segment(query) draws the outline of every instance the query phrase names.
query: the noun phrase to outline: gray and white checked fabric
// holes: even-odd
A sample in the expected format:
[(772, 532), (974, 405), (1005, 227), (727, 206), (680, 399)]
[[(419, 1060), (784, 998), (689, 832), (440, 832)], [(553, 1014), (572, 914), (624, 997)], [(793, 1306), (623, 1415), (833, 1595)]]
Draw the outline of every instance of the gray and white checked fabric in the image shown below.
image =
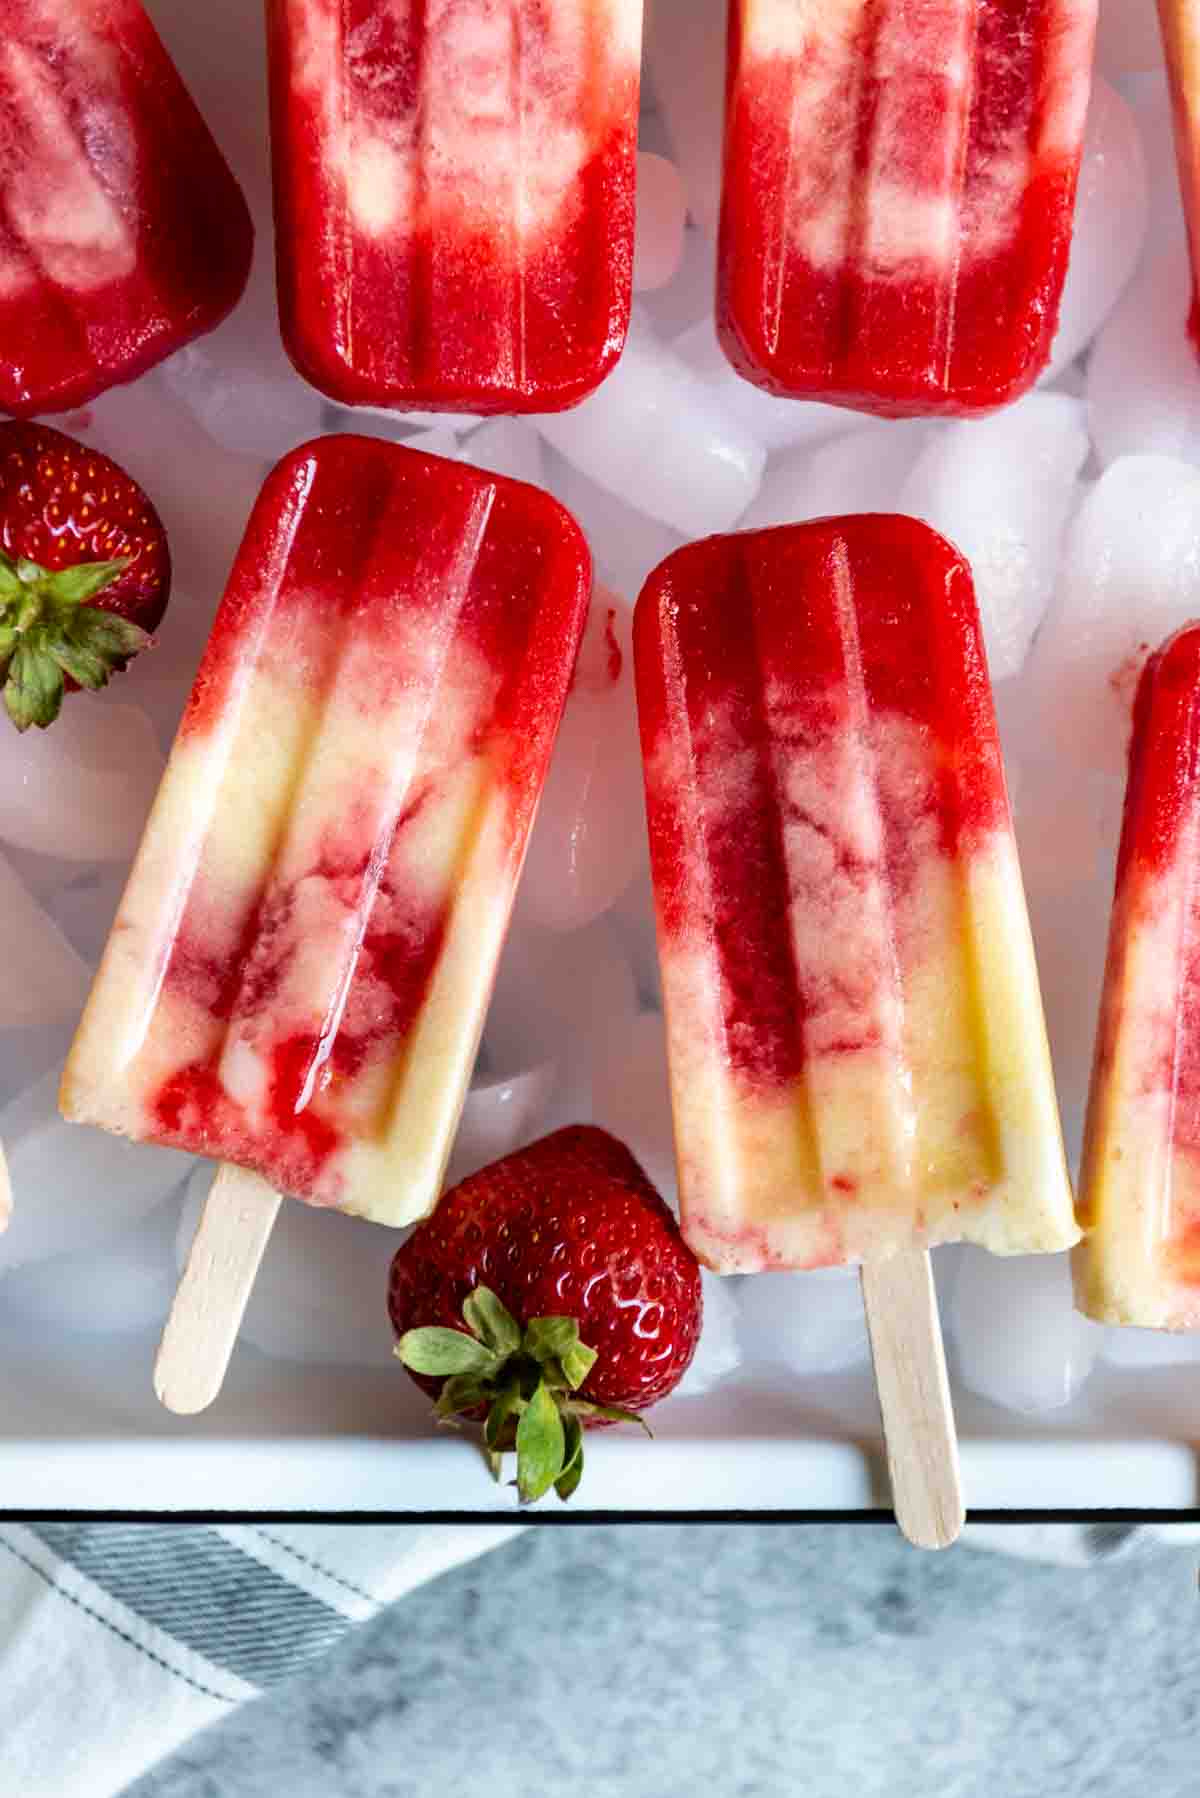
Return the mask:
[(352, 1628), (412, 1588), (510, 1538), (521, 1526), (236, 1525), (208, 1528), (162, 1524), (0, 1524), (0, 1798), (111, 1798), (191, 1734), (321, 1657)]
[[(429, 1526), (285, 1524), (200, 1527), (164, 1524), (0, 1523), (0, 1798), (111, 1798), (194, 1732), (323, 1656), (348, 1630), (418, 1585), (516, 1535), (521, 1524)], [(1200, 1540), (1200, 1526), (969, 1526), (967, 1545), (1083, 1566), (1148, 1550), (1161, 1540)]]

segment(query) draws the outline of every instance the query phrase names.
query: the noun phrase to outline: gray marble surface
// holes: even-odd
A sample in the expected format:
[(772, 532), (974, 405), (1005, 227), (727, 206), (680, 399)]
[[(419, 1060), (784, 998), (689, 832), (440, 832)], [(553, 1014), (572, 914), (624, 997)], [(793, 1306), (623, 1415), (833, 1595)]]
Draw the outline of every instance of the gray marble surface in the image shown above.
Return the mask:
[(310, 1673), (198, 1737), (129, 1789), (126, 1798), (411, 1798), (457, 1790), (529, 1798), (571, 1790), (591, 1798), (660, 1798), (687, 1786), (718, 1798), (854, 1797), (1086, 1798), (1196, 1798), (1200, 1685), (1199, 1549), (1177, 1549), (1072, 1570), (961, 1548), (936, 1557), (915, 1554), (888, 1527), (665, 1526), (538, 1528), (419, 1591), (357, 1633)]

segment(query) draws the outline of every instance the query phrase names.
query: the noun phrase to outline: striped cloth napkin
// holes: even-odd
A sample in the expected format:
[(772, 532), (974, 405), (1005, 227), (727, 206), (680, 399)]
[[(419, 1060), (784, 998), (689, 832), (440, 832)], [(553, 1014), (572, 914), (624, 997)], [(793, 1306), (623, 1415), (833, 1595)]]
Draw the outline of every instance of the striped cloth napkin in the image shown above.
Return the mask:
[[(0, 1524), (0, 1792), (24, 1798), (112, 1798), (188, 1736), (323, 1656), (355, 1625), (428, 1580), (513, 1537), (523, 1525), (426, 1526), (281, 1524), (201, 1528), (177, 1524)], [(1200, 1535), (1194, 1526), (1149, 1528), (1103, 1525), (969, 1526), (964, 1543), (1061, 1563), (1086, 1565)]]
[(321, 1657), (353, 1627), (417, 1586), (511, 1538), (521, 1525), (396, 1526), (238, 1525), (215, 1528), (148, 1524), (0, 1523), (0, 1791), (26, 1798), (111, 1798), (189, 1736)]

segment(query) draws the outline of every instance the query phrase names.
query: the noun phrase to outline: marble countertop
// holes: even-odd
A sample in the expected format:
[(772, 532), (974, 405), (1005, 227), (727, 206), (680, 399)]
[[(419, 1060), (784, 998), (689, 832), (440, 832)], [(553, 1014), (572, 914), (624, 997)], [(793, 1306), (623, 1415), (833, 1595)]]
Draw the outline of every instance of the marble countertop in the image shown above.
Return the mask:
[(537, 1528), (422, 1589), (359, 1631), (312, 1671), (200, 1736), (127, 1790), (126, 1798), (413, 1798), (461, 1789), (522, 1798), (575, 1790), (589, 1798), (660, 1798), (690, 1784), (725, 1798), (823, 1797), (853, 1791), (856, 1797), (1021, 1798), (1123, 1798), (1133, 1790), (1165, 1798), (1194, 1798), (1200, 1691), (1199, 1549), (1170, 1548), (1079, 1569), (1047, 1566), (960, 1547), (938, 1557), (914, 1553), (887, 1526), (635, 1526)]

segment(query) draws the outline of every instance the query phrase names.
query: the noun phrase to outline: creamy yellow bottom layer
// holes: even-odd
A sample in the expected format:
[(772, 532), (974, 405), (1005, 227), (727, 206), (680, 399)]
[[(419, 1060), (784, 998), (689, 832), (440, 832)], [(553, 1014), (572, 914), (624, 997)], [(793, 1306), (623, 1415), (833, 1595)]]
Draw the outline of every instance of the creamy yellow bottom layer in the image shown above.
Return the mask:
[[(270, 870), (297, 892), (320, 862), (327, 831), (344, 825), (365, 851), (412, 792), (426, 793), (394, 849), (389, 872), (415, 904), (448, 902), (444, 936), (416, 1019), (399, 1044), (314, 1099), (314, 1110), (337, 1128), (341, 1142), (304, 1198), (398, 1227), (429, 1213), (437, 1199), (474, 1061), (525, 845), (513, 842), (511, 789), (473, 742), (476, 718), (488, 716), (497, 676), (448, 633), (443, 642), (413, 625), (412, 680), (392, 683), (385, 703), (357, 704), (369, 680), (370, 644), (346, 650), (328, 689), (277, 673), (251, 641), (222, 714), (209, 731), (181, 734), (172, 752), (65, 1071), (59, 1100), (65, 1117), (145, 1141), (163, 1134), (152, 1105), (165, 1080), (195, 1062), (214, 1063), (253, 1144), (248, 1154), (217, 1139), (206, 1145), (275, 1179), (273, 1131), (266, 1113), (267, 1061), (273, 1044), (326, 1018), (335, 1033), (345, 1007), (386, 1016), (387, 993), (373, 991), (355, 961), (363, 920), (356, 907), (339, 909), (318, 881), (312, 917), (299, 910), (277, 952), (278, 978), (269, 1000), (227, 1019), (215, 1015), (187, 985), (168, 979), (186, 909), (201, 888), (216, 937)], [(405, 646), (397, 639), (390, 651), (397, 666)]]
[(938, 854), (927, 857), (905, 902), (900, 965), (900, 1023), (881, 1046), (814, 1055), (801, 1080), (787, 1087), (752, 1084), (727, 1062), (716, 965), (703, 946), (668, 940), (662, 946), (672, 1088), (684, 1233), (697, 1256), (719, 1272), (736, 1273), (881, 1258), (904, 1249), (961, 1239), (1012, 1255), (1063, 1250), (1077, 1241), (1034, 956), (1015, 848), (999, 833), (963, 864)]

